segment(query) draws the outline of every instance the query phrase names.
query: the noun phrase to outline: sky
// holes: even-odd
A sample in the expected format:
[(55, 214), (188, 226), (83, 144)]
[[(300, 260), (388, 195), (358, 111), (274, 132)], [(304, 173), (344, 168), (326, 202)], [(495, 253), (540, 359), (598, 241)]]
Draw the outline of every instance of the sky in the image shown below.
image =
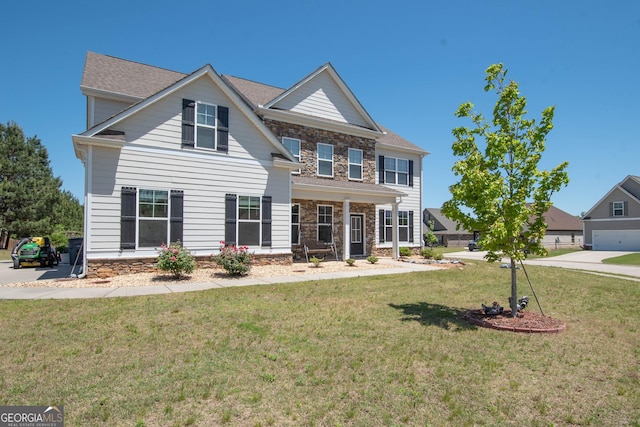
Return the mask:
[(472, 124), (454, 115), (459, 105), (470, 100), (485, 117), (491, 117), (496, 96), (483, 90), (485, 71), (493, 63), (503, 63), (527, 100), (529, 117), (539, 120), (545, 107), (555, 106), (554, 122), (539, 168), (550, 169), (567, 160), (570, 183), (551, 198), (555, 206), (575, 216), (587, 211), (627, 175), (640, 175), (640, 3), (636, 0), (439, 0), (384, 1), (378, 0), (112, 0), (108, 2), (31, 0), (5, 2), (2, 7), (0, 78), (0, 123), (16, 122), (28, 137), (37, 136), (47, 148), (54, 175), (62, 178), (63, 188), (84, 201), (84, 172), (82, 163), (75, 157), (71, 137), (86, 130), (86, 101), (79, 88), (87, 50), (186, 73), (210, 63), (218, 73), (232, 75), (287, 89), (326, 62), (330, 62), (374, 120), (431, 153), (423, 159), (423, 207), (439, 208), (450, 196), (448, 187), (459, 180), (453, 173), (452, 129)]

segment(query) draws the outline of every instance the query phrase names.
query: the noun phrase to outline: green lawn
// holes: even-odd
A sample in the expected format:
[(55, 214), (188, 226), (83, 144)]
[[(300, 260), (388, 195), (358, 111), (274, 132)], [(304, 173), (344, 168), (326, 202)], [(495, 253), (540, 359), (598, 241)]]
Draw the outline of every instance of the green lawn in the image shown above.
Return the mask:
[(634, 253), (625, 255), (622, 256), (605, 259), (601, 262), (608, 264), (632, 265), (640, 265), (640, 253)]
[[(560, 334), (518, 334), (478, 328), (462, 320), (463, 311), (497, 300), (506, 306), (510, 271), (481, 261), (456, 270), (227, 289), (132, 298), (77, 300), (0, 301), (0, 405), (64, 405), (67, 426), (182, 426), (186, 425), (279, 426), (483, 426), (640, 425), (640, 285), (634, 282), (565, 270), (533, 266), (526, 267), (546, 314), (566, 321), (568, 330)], [(526, 280), (520, 276), (520, 294), (531, 294)], [(533, 298), (529, 310), (538, 310)]]

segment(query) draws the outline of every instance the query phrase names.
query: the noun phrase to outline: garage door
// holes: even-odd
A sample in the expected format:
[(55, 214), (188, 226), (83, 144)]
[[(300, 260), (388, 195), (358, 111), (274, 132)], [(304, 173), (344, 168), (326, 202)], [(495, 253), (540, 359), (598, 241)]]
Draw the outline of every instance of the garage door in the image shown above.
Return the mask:
[(640, 230), (594, 230), (592, 233), (593, 250), (609, 250), (632, 251), (640, 251)]

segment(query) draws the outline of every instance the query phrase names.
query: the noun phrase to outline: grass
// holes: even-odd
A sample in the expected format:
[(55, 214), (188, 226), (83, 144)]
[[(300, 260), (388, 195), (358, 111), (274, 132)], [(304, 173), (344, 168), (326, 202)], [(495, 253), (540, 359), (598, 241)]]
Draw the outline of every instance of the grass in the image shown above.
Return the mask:
[[(199, 292), (115, 299), (0, 301), (0, 405), (64, 405), (67, 426), (182, 426), (186, 425), (299, 426), (350, 426), (503, 425), (507, 426), (640, 425), (640, 289), (638, 283), (566, 270), (533, 266), (526, 267), (546, 314), (564, 320), (569, 327), (561, 334), (517, 334), (474, 327), (460, 318), (465, 310), (495, 300), (505, 304), (510, 290), (509, 271), (480, 261), (464, 269), (288, 284), (228, 288)], [(520, 277), (520, 294), (529, 294), (526, 280)]]
[(602, 262), (608, 264), (631, 265), (640, 265), (640, 253), (634, 253), (611, 258), (604, 259)]

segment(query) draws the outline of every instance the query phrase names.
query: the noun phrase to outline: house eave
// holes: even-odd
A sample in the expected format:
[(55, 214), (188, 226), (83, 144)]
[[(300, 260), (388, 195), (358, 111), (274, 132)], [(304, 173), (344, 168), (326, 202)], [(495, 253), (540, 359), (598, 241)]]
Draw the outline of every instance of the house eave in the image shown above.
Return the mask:
[(96, 146), (115, 149), (121, 149), (126, 142), (122, 140), (117, 140), (112, 138), (108, 138), (91, 136), (87, 136), (74, 134), (72, 138), (75, 154), (77, 158), (83, 161), (85, 160), (86, 152), (86, 148), (90, 146)]
[(329, 131), (373, 139), (376, 139), (385, 134), (379, 131), (360, 127), (350, 124), (333, 121), (316, 117), (293, 113), (286, 111), (269, 109), (259, 105), (255, 110), (255, 113), (263, 118), (270, 119), (293, 124), (321, 129)]
[(134, 96), (115, 92), (98, 89), (86, 86), (81, 86), (81, 91), (83, 95), (96, 97), (118, 101), (130, 103), (136, 103), (144, 99), (139, 97)]

